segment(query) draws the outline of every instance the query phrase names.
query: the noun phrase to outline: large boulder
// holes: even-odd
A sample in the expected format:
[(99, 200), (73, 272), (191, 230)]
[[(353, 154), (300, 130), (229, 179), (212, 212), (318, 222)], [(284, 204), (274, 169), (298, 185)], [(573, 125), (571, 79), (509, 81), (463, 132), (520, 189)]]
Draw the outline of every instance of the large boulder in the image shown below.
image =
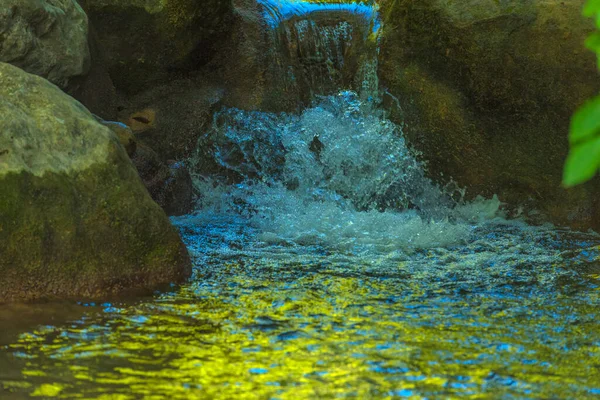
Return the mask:
[(86, 75), (90, 67), (90, 53), (88, 47), (88, 20), (85, 13), (75, 0), (0, 0), (0, 62), (10, 63), (19, 67), (30, 73), (42, 76), (64, 89), (73, 77)]
[(80, 0), (81, 4), (88, 14), (98, 33), (99, 41), (105, 51), (108, 70), (117, 88), (127, 93), (135, 93), (171, 77), (179, 72), (186, 72), (206, 63), (210, 60), (218, 47), (219, 40), (228, 34), (227, 20), (231, 12), (231, 0)]
[(8, 64), (0, 63), (0, 199), (0, 301), (25, 300), (46, 297), (96, 296), (129, 288), (150, 288), (162, 283), (180, 281), (190, 274), (190, 258), (177, 232), (159, 206), (150, 198), (129, 158), (116, 135), (108, 128), (102, 125), (79, 103), (47, 81)]
[(455, 180), (473, 195), (498, 193), (500, 199), (515, 206), (522, 205), (540, 210), (557, 223), (584, 228), (599, 223), (597, 202), (600, 197), (597, 182), (567, 191), (560, 187), (563, 165), (568, 149), (567, 135), (570, 117), (576, 108), (600, 89), (594, 56), (584, 48), (583, 41), (594, 28), (593, 21), (584, 19), (581, 14), (584, 1), (536, 0), (468, 0), (458, 1), (436, 0), (383, 0), (380, 7), (384, 21), (381, 46), (380, 77), (389, 92), (387, 99), (394, 118), (405, 123), (405, 131), (413, 145), (422, 151), (435, 178)]

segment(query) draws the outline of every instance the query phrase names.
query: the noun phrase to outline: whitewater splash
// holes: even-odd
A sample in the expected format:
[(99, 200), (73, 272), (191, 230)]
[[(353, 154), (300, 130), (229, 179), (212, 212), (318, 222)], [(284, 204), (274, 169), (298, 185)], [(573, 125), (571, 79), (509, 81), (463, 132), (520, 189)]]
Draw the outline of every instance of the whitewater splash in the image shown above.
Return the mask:
[(226, 109), (215, 115), (212, 128), (200, 138), (196, 154), (190, 162), (200, 199), (195, 214), (174, 219), (195, 261), (195, 282), (202, 282), (209, 276), (237, 265), (248, 274), (282, 274), (294, 280), (294, 274), (307, 269), (342, 276), (377, 276), (395, 280), (399, 291), (421, 290), (424, 281), (428, 291), (437, 293), (505, 290), (513, 292), (546, 291), (550, 289), (576, 291), (581, 280), (596, 266), (598, 235), (560, 230), (550, 225), (532, 226), (520, 219), (507, 219), (497, 198), (464, 202), (464, 192), (454, 187), (439, 187), (426, 176), (425, 167), (405, 141), (400, 127), (389, 121), (373, 101), (363, 100), (356, 93), (344, 91), (334, 96), (322, 96), (300, 114), (272, 113)]
[(411, 248), (445, 246), (466, 240), (472, 230), (472, 224), (500, 217), (500, 203), (496, 198), (464, 204), (461, 192), (436, 186), (425, 174), (425, 169), (405, 142), (400, 127), (386, 119), (372, 102), (361, 100), (354, 92), (342, 92), (338, 95), (319, 98), (312, 107), (299, 114), (276, 114), (228, 109), (216, 114), (212, 130), (200, 139), (197, 153), (191, 162), (197, 189), (201, 196), (198, 213), (242, 216), (260, 231), (260, 239), (270, 243), (323, 244), (339, 250), (384, 251)]

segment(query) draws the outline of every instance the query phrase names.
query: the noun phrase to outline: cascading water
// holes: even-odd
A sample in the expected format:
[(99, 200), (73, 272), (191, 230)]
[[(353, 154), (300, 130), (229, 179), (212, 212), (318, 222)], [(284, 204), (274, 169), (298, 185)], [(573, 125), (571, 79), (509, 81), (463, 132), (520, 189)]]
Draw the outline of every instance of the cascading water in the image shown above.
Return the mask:
[(436, 186), (425, 176), (423, 167), (405, 143), (400, 128), (384, 118), (370, 101), (361, 101), (354, 92), (342, 92), (336, 96), (322, 97), (312, 107), (297, 115), (252, 112), (230, 109), (216, 115), (213, 128), (200, 141), (197, 154), (191, 164), (196, 173), (197, 190), (204, 195), (199, 213), (229, 212), (247, 216), (250, 223), (259, 228), (273, 240), (301, 242), (316, 240), (334, 248), (364, 245), (378, 246), (385, 242), (388, 247), (394, 242), (399, 249), (416, 246), (427, 247), (457, 243), (467, 238), (471, 221), (481, 221), (495, 217), (499, 205), (497, 200), (480, 201), (478, 206), (458, 204), (451, 196), (457, 193), (447, 193)]
[[(562, 277), (572, 277), (575, 272), (567, 269), (557, 269), (547, 263), (560, 258), (560, 251), (549, 257), (549, 249), (539, 243), (551, 240), (545, 235), (554, 235), (552, 226), (529, 226), (521, 220), (506, 220), (497, 197), (463, 202), (464, 192), (453, 186), (439, 188), (427, 178), (422, 164), (405, 142), (401, 128), (386, 119), (373, 100), (361, 100), (356, 93), (346, 91), (334, 96), (322, 96), (300, 114), (278, 114), (227, 109), (217, 114), (212, 127), (199, 141), (197, 153), (191, 162), (197, 189), (202, 195), (196, 215), (177, 219), (182, 226), (210, 223), (225, 231), (230, 223), (240, 235), (231, 234), (216, 250), (202, 240), (191, 244), (201, 259), (218, 257), (225, 252), (231, 256), (271, 257), (274, 251), (281, 257), (302, 254), (303, 258), (323, 262), (318, 254), (329, 254), (327, 264), (355, 269), (375, 267), (380, 274), (395, 270), (399, 261), (410, 260), (410, 273), (421, 277), (428, 276), (448, 287), (455, 286), (446, 275), (454, 277), (457, 286), (463, 286), (466, 280), (484, 287), (493, 287), (502, 281), (507, 285), (519, 280), (553, 282)], [(447, 248), (462, 248), (461, 252), (473, 253), (449, 269), (445, 263), (433, 269), (421, 255)], [(517, 268), (503, 276), (491, 275), (486, 265), (499, 265), (512, 270), (511, 255), (515, 251), (524, 252), (516, 265), (525, 262), (536, 268), (527, 269)], [(523, 237), (536, 238), (530, 244), (521, 243)], [(489, 249), (480, 253), (474, 249), (481, 246)], [(229, 241), (237, 243), (233, 250), (228, 247)]]
[(377, 89), (377, 34), (380, 27), (376, 7), (358, 4), (332, 3), (309, 3), (301, 1), (260, 0), (259, 4), (263, 6), (265, 19), (271, 27), (269, 34), (272, 49), (276, 49), (273, 58), (271, 75), (285, 88), (284, 92), (297, 98), (301, 104), (307, 106), (315, 95), (328, 95), (336, 93), (341, 88), (352, 89), (366, 96), (375, 93)]
[[(599, 236), (593, 232), (578, 233), (548, 225), (532, 226), (518, 218), (507, 219), (497, 198), (463, 202), (463, 192), (454, 187), (438, 187), (427, 178), (424, 166), (403, 139), (402, 129), (386, 119), (376, 103), (376, 59), (365, 57), (352, 80), (335, 81), (339, 94), (320, 84), (351, 64), (343, 39), (367, 26), (376, 31), (373, 8), (362, 5), (316, 5), (300, 1), (262, 0), (270, 27), (293, 37), (283, 49), (279, 68), (298, 81), (298, 64), (289, 57), (291, 47), (305, 61), (319, 52), (334, 70), (312, 68), (308, 93), (317, 94), (310, 106), (294, 114), (225, 109), (215, 115), (213, 125), (199, 140), (196, 156), (189, 162), (199, 195), (198, 208), (192, 215), (174, 218), (195, 261), (194, 277), (182, 287), (145, 299), (101, 304), (85, 303), (85, 314), (14, 336), (9, 327), (0, 339), (0, 395), (70, 398), (208, 398), (222, 399), (241, 398), (454, 398), (464, 396), (487, 398), (593, 398), (600, 395)], [(323, 23), (340, 16), (340, 10), (370, 22), (363, 26)], [(21, 312), (7, 306), (1, 312)], [(311, 20), (314, 12), (324, 13)]]
[[(481, 202), (474, 214), (465, 217), (464, 208), (453, 199), (457, 193), (447, 193), (434, 185), (425, 175), (424, 169), (406, 145), (400, 128), (384, 118), (384, 114), (378, 107), (376, 34), (379, 28), (377, 12), (373, 6), (350, 4), (309, 3), (295, 1), (261, 0), (270, 26), (273, 40), (281, 44), (278, 66), (284, 71), (291, 69), (294, 82), (296, 74), (304, 76), (313, 105), (299, 114), (275, 114), (229, 109), (217, 114), (212, 129), (198, 142), (198, 153), (190, 165), (197, 178), (198, 190), (203, 196), (201, 210), (237, 212), (250, 215), (251, 223), (259, 227), (272, 239), (305, 241), (318, 238), (330, 245), (370, 242), (376, 248), (378, 240), (393, 242), (400, 248), (457, 243), (468, 234), (467, 224), (470, 218), (493, 217), (498, 207), (498, 201)], [(352, 70), (352, 80), (339, 80), (345, 65), (352, 62), (360, 65)], [(361, 53), (360, 63), (348, 56), (351, 47), (368, 48), (375, 51)], [(327, 96), (316, 96), (344, 86), (357, 88), (359, 94), (349, 91)], [(312, 63), (329, 66), (324, 70), (309, 70)], [(304, 66), (301, 72), (294, 70), (299, 64)], [(392, 225), (388, 231), (380, 226)], [(361, 237), (352, 239), (353, 234)]]

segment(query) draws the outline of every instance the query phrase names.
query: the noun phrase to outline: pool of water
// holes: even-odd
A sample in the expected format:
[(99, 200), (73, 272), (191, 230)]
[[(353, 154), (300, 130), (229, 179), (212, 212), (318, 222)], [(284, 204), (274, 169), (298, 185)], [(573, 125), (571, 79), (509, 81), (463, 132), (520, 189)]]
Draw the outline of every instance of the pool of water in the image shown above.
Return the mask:
[(596, 261), (600, 237), (548, 227), (532, 227), (518, 221), (495, 220), (472, 227), (465, 242), (451, 246), (365, 254), (359, 251), (334, 251), (326, 244), (269, 243), (258, 229), (243, 218), (199, 214), (175, 219), (195, 259), (195, 274), (188, 284), (149, 297), (106, 303), (52, 304), (6, 308), (0, 318), (4, 328), (0, 334), (0, 397), (10, 399), (31, 395), (46, 398), (125, 399), (152, 398), (254, 398), (275, 399), (308, 398), (533, 398), (594, 398), (600, 395), (600, 270)]
[(196, 213), (174, 219), (193, 258), (194, 274), (186, 284), (143, 297), (90, 302), (3, 306), (0, 310), (0, 398), (170, 399), (427, 398), (480, 398), (583, 399), (600, 397), (600, 235), (525, 223), (526, 212), (506, 210), (497, 198), (465, 201), (459, 188), (440, 187), (429, 179), (415, 152), (405, 143), (401, 128), (390, 122), (372, 100), (348, 91), (321, 98), (300, 114), (276, 114), (228, 109), (216, 114), (213, 127), (200, 138), (197, 155), (188, 161), (200, 197)]

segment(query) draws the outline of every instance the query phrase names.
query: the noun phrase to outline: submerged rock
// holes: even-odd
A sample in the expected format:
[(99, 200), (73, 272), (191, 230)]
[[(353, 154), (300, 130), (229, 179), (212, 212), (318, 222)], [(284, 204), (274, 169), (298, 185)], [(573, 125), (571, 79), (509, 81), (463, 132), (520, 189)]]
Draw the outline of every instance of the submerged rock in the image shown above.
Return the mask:
[(64, 89), (73, 77), (86, 75), (90, 67), (90, 53), (88, 47), (88, 20), (85, 13), (75, 0), (3, 0), (0, 7), (0, 62), (10, 63), (19, 67), (30, 73), (42, 76)]
[(593, 54), (584, 48), (583, 41), (594, 28), (593, 22), (580, 16), (584, 0), (571, 2), (530, 0), (526, 1), (465, 0), (452, 2), (443, 0), (383, 0), (381, 5), (384, 22), (381, 46), (380, 78), (391, 94), (388, 98), (393, 118), (405, 122), (405, 133), (428, 161), (433, 176), (453, 177), (461, 186), (467, 186), (473, 195), (497, 193), (502, 201), (515, 205), (524, 204), (541, 210), (555, 222), (583, 228), (590, 226), (600, 210), (596, 205), (599, 193), (597, 183), (567, 191), (560, 188), (563, 164), (568, 150), (567, 138), (570, 116), (583, 101), (597, 93), (600, 87)]
[(226, 22), (231, 10), (231, 0), (81, 0), (81, 4), (88, 14), (98, 33), (100, 43), (105, 50), (109, 72), (117, 88), (127, 93), (135, 93), (161, 80), (168, 79), (177, 71), (188, 71), (207, 63), (217, 49), (219, 38), (228, 32)]
[(190, 274), (190, 258), (177, 232), (158, 205), (152, 200), (141, 183), (136, 171), (116, 136), (111, 130), (97, 122), (83, 106), (40, 77), (28, 74), (9, 64), (0, 63), (0, 115), (9, 117), (0, 119), (0, 278), (0, 301), (26, 300), (47, 297), (96, 296), (129, 288), (150, 288), (158, 284), (182, 280)]

